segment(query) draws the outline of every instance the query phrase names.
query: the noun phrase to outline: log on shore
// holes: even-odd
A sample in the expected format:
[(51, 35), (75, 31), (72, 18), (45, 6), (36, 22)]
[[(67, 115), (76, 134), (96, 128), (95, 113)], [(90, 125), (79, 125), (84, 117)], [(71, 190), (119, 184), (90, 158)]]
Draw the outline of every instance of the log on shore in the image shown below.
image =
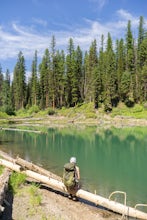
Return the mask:
[(6, 153), (0, 150), (0, 157), (1, 157), (5, 159), (14, 163), (17, 161)]
[(24, 170), (27, 169), (28, 169), (41, 174), (57, 180), (62, 181), (62, 178), (49, 171), (44, 169), (41, 167), (36, 165), (31, 162), (29, 162), (23, 159), (18, 156), (15, 158), (17, 159), (15, 159), (11, 157), (6, 153), (2, 151), (0, 151), (0, 156), (5, 159), (13, 163), (20, 165)]
[(3, 204), (6, 197), (6, 193), (8, 189), (8, 185), (9, 179), (11, 173), (9, 169), (7, 168), (5, 168), (3, 172), (0, 176), (0, 215), (4, 210)]
[(12, 131), (16, 131), (27, 132), (39, 133), (39, 134), (43, 132), (35, 130), (31, 130), (19, 129), (15, 128), (1, 128), (1, 130), (3, 130), (10, 131), (8, 130)]
[(15, 163), (23, 167), (24, 171), (26, 169), (31, 170), (38, 173), (46, 176), (50, 178), (56, 179), (56, 180), (60, 181), (62, 180), (61, 177), (60, 177), (49, 171), (44, 169), (45, 168), (40, 167), (36, 165), (31, 162), (29, 162), (19, 157), (17, 157), (15, 161)]
[[(91, 193), (81, 189), (79, 189), (76, 194), (77, 196), (81, 198), (89, 201), (97, 205), (99, 205), (115, 212), (123, 215), (128, 216), (139, 219), (146, 220), (147, 220), (147, 213), (137, 210), (136, 209), (119, 203), (114, 201), (110, 201), (109, 199)], [(33, 178), (45, 184), (54, 189), (58, 189), (59, 191), (66, 192), (66, 189), (63, 183), (63, 182), (48, 177), (30, 170), (25, 170), (23, 171), (22, 172), (24, 173), (29, 177)], [(11, 162), (1, 159), (0, 160), (0, 164), (9, 168), (16, 171), (17, 172), (21, 172), (21, 168), (21, 166), (20, 166)]]

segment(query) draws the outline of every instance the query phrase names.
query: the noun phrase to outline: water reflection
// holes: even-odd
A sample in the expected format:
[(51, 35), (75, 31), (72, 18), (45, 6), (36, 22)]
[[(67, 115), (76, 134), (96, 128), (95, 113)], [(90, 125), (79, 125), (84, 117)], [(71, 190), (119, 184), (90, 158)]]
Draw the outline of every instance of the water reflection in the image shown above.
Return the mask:
[(45, 168), (49, 169), (59, 175), (62, 175), (62, 172), (64, 163), (68, 161), (71, 156), (76, 156), (81, 172), (83, 188), (92, 192), (96, 190), (98, 194), (108, 197), (111, 192), (117, 190), (125, 191), (128, 197), (127, 204), (134, 205), (137, 203), (146, 203), (147, 192), (146, 189), (147, 178), (146, 167), (147, 143), (147, 131), (143, 128), (133, 128), (104, 130), (100, 130), (95, 127), (88, 127), (84, 129), (70, 128), (61, 129), (49, 128), (46, 133), (43, 134), (13, 131), (0, 131), (0, 148), (5, 151), (14, 156), (18, 155), (23, 158), (36, 164), (41, 165)]

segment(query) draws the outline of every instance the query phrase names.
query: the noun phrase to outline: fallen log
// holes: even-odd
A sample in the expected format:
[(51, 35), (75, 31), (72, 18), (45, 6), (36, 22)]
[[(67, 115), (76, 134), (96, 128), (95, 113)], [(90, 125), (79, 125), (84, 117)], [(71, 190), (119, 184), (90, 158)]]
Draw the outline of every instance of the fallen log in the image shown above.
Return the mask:
[(57, 180), (62, 181), (62, 178), (49, 171), (44, 169), (41, 167), (36, 165), (31, 162), (29, 162), (23, 159), (18, 156), (15, 158), (17, 159), (15, 159), (11, 157), (6, 153), (2, 151), (0, 151), (0, 156), (5, 159), (11, 162), (19, 165), (24, 169), (28, 169), (41, 174), (47, 176), (51, 178), (53, 178)]
[(1, 128), (1, 130), (10, 131), (8, 130), (15, 131), (27, 132), (31, 133), (30, 132), (36, 133), (40, 133), (38, 134), (43, 133), (41, 131), (33, 130), (17, 129), (15, 128)]
[(36, 165), (31, 162), (29, 162), (17, 156), (16, 161), (15, 159), (15, 163), (23, 167), (24, 171), (26, 169), (31, 170), (35, 172), (39, 173), (48, 177), (51, 178), (61, 181), (62, 180), (61, 177), (60, 177), (49, 171), (44, 169), (43, 168)]
[[(97, 205), (99, 205), (115, 212), (123, 215), (128, 216), (139, 219), (146, 220), (147, 220), (147, 213), (137, 210), (134, 208), (119, 203), (97, 195), (91, 193), (81, 189), (79, 189), (76, 194), (78, 197), (89, 201)], [(30, 170), (25, 170), (21, 171), (21, 166), (16, 164), (13, 164), (12, 162), (1, 159), (0, 160), (0, 165), (6, 166), (7, 167), (17, 172), (21, 172), (26, 174), (27, 176), (35, 179), (40, 182), (45, 184), (54, 189), (58, 189), (59, 191), (66, 192), (66, 189), (63, 183), (63, 182), (48, 177)]]
[(41, 174), (39, 174), (33, 171), (29, 170), (23, 170), (21, 166), (17, 164), (15, 164), (9, 161), (3, 160), (5, 159), (0, 159), (0, 165), (4, 166), (8, 168), (17, 172), (26, 174), (27, 176), (32, 178), (40, 182), (44, 183), (53, 188), (55, 188), (59, 190), (61, 190), (65, 192), (66, 190), (64, 184), (60, 181), (54, 179), (50, 177), (45, 176)]
[(6, 197), (6, 193), (8, 189), (8, 185), (9, 179), (11, 173), (9, 169), (5, 168), (3, 172), (0, 176), (0, 215), (4, 210), (3, 204), (4, 202)]
[(15, 159), (14, 159), (6, 153), (0, 150), (0, 157), (4, 158), (5, 159), (14, 163), (15, 163)]

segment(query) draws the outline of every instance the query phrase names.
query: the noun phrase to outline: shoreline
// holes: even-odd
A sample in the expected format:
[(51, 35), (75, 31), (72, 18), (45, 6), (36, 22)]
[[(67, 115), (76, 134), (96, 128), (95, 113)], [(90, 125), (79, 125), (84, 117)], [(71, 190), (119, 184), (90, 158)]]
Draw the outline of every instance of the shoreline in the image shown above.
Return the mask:
[(109, 115), (100, 115), (99, 117), (95, 118), (85, 118), (82, 116), (78, 118), (74, 118), (62, 116), (50, 116), (38, 117), (34, 117), (10, 118), (5, 121), (5, 123), (3, 123), (4, 119), (0, 119), (0, 124), (2, 124), (1, 129), (4, 128), (6, 129), (7, 125), (10, 129), (10, 127), (19, 126), (19, 125), (24, 126), (36, 126), (55, 127), (59, 127), (78, 126), (97, 126), (103, 128), (109, 128), (114, 127), (118, 128), (129, 127), (137, 127), (135, 126), (146, 127), (147, 125), (147, 119), (137, 119), (132, 117), (118, 116), (112, 117)]

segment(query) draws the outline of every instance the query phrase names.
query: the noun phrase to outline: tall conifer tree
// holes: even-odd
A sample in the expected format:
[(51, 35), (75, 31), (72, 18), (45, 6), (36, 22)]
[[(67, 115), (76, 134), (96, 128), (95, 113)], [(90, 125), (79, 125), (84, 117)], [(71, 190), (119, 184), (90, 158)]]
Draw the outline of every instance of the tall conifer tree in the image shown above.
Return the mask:
[(50, 91), (49, 91), (50, 89), (49, 80), (51, 68), (50, 65), (51, 67), (50, 60), (50, 54), (48, 49), (46, 49), (44, 53), (44, 55), (41, 63), (39, 67), (40, 79), (40, 106), (42, 109), (46, 108), (50, 106), (50, 101), (49, 97)]
[(20, 51), (18, 55), (17, 63), (16, 64), (14, 70), (13, 85), (12, 89), (13, 87), (14, 105), (15, 109), (17, 110), (21, 108), (24, 108), (26, 103), (26, 79), (25, 64), (25, 60), (22, 52)]
[(3, 77), (2, 68), (0, 64), (0, 108), (2, 105), (2, 91), (3, 79), (4, 81)]
[(34, 58), (32, 62), (32, 71), (31, 75), (32, 73), (31, 78), (31, 104), (34, 105), (38, 105), (39, 97), (39, 93), (38, 95), (39, 91), (39, 86), (38, 79), (37, 64), (37, 51), (35, 51)]

